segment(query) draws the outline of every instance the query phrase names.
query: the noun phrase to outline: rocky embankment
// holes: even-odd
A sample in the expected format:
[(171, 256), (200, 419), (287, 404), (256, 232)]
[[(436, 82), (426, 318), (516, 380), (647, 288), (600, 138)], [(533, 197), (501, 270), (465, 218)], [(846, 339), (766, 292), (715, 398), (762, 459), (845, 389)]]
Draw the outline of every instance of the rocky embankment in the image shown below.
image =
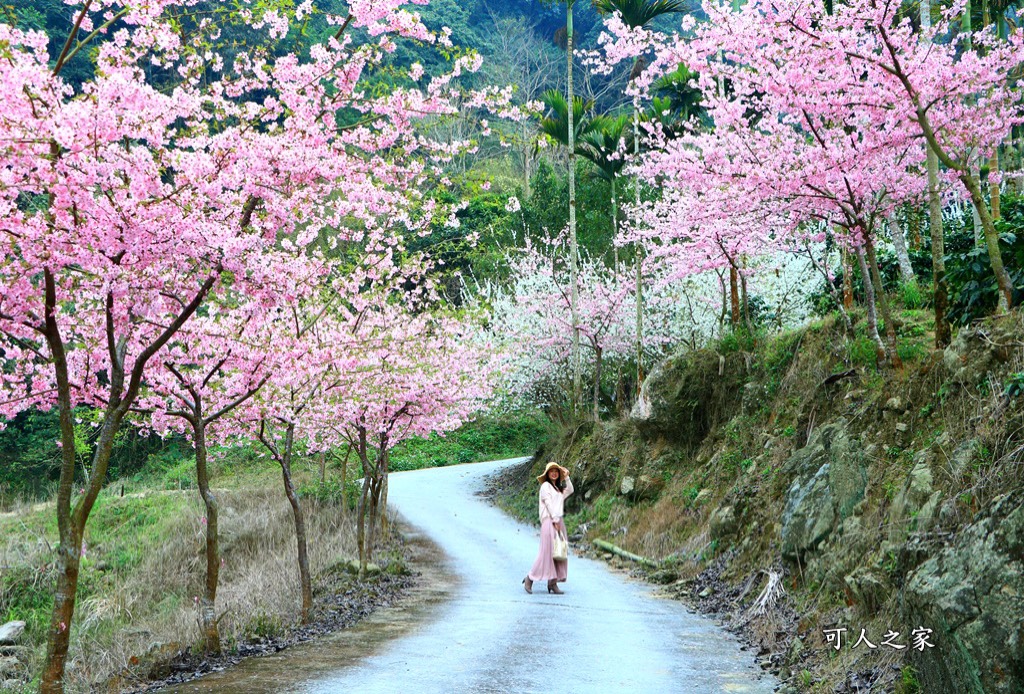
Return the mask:
[[(787, 691), (983, 692), (1005, 694), (1024, 691), (1024, 396), (1020, 395), (1024, 356), (1020, 316), (1014, 315), (961, 331), (952, 346), (941, 352), (922, 351), (900, 371), (878, 371), (851, 358), (851, 351), (835, 324), (819, 324), (749, 350), (686, 352), (665, 360), (650, 375), (630, 416), (614, 423), (575, 425), (540, 453), (539, 463), (554, 458), (573, 467), (578, 494), (568, 510), (583, 542), (602, 538), (659, 563), (649, 574), (698, 606), (721, 613), (759, 649), (764, 664), (782, 675)], [(528, 495), (526, 481), (505, 499), (513, 507)]]

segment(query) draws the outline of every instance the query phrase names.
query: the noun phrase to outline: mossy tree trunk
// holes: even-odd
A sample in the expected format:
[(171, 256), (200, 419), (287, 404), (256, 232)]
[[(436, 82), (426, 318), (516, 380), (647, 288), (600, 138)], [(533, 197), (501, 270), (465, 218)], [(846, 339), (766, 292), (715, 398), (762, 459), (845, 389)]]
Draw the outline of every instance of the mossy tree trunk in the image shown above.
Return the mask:
[[(130, 370), (126, 366), (128, 355), (128, 341), (116, 335), (113, 315), (115, 300), (112, 291), (107, 294), (105, 303), (107, 344), (110, 362), (107, 366), (107, 404), (104, 409), (83, 494), (72, 507), (72, 497), (75, 484), (76, 456), (72, 392), (64, 340), (57, 322), (57, 297), (56, 280), (48, 268), (43, 270), (44, 314), (42, 325), (32, 327), (41, 334), (49, 349), (56, 382), (60, 431), (61, 463), (56, 509), (59, 538), (54, 604), (49, 629), (47, 651), (40, 682), (40, 691), (49, 694), (63, 692), (65, 670), (75, 607), (85, 526), (104, 484), (116, 434), (137, 399), (147, 364), (170, 340), (198, 309), (219, 278), (220, 268), (216, 266), (190, 301), (152, 343), (139, 352)], [(54, 143), (51, 148), (56, 160), (60, 150)], [(243, 215), (243, 226), (249, 224)]]
[[(219, 571), (221, 564), (218, 529), (219, 509), (218, 499), (210, 487), (208, 465), (207, 430), (210, 425), (230, 413), (257, 393), (267, 381), (266, 377), (220, 409), (208, 415), (205, 413), (202, 392), (175, 366), (166, 363), (166, 367), (174, 375), (181, 387), (179, 394), (187, 409), (168, 411), (172, 415), (184, 419), (192, 430), (196, 456), (197, 485), (204, 504), (206, 516), (205, 541), (206, 572), (204, 591), (200, 604), (204, 646), (208, 653), (220, 655), (222, 650), (216, 613), (216, 597), (219, 581)], [(205, 376), (204, 383), (210, 380), (223, 366), (224, 360), (214, 366)]]
[(890, 214), (887, 220), (890, 233), (892, 239), (900, 270), (902, 281), (908, 285), (916, 285), (916, 278), (910, 258), (903, 230), (901, 226), (896, 218), (895, 214)]
[(862, 276), (862, 280), (865, 296), (865, 304), (867, 319), (868, 335), (875, 347), (876, 353), (876, 360), (880, 365), (886, 361), (886, 349), (878, 330), (875, 294), (870, 272), (865, 257), (865, 251), (862, 245), (856, 252), (857, 257)]
[(730, 258), (729, 275), (730, 303), (730, 310), (731, 312), (730, 321), (733, 331), (737, 331), (740, 324), (741, 315), (739, 291), (739, 275), (735, 267)]
[(865, 253), (870, 273), (870, 283), (873, 287), (878, 304), (881, 309), (885, 324), (886, 342), (886, 354), (888, 362), (891, 366), (898, 369), (902, 368), (902, 362), (898, 352), (898, 343), (896, 331), (896, 320), (892, 313), (879, 270), (874, 245), (868, 236), (864, 245)]
[[(749, 298), (747, 280), (745, 271), (739, 273), (741, 289), (743, 319), (747, 333), (753, 335), (753, 325), (750, 312)], [(744, 258), (744, 269), (746, 269), (746, 263)]]
[(206, 521), (205, 533), (206, 573), (204, 594), (200, 602), (200, 608), (205, 648), (208, 653), (220, 655), (222, 651), (215, 605), (218, 586), (220, 563), (218, 525), (219, 507), (217, 498), (210, 488), (207, 464), (206, 435), (206, 426), (200, 409), (193, 424), (194, 437), (196, 452), (197, 480), (200, 494), (205, 505)]
[(372, 488), (374, 477), (373, 465), (369, 459), (368, 432), (364, 426), (356, 426), (357, 434), (354, 443), (363, 471), (363, 482), (357, 509), (357, 545), (359, 557), (360, 576), (365, 576), (368, 561), (369, 547), (367, 541), (367, 519), (368, 505), (372, 497)]

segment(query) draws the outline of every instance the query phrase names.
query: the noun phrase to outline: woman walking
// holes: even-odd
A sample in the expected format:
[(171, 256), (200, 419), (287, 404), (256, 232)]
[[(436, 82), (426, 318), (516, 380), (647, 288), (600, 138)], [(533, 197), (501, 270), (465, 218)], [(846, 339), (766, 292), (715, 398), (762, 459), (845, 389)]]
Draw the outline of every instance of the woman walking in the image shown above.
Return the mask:
[(565, 499), (574, 492), (568, 469), (550, 461), (543, 472), (537, 479), (540, 483), (539, 496), (539, 514), (541, 523), (540, 544), (538, 555), (530, 571), (522, 581), (526, 592), (531, 594), (534, 581), (547, 581), (548, 593), (563, 594), (557, 584), (567, 580), (567, 558), (553, 559), (553, 547), (557, 538), (567, 543), (566, 532), (563, 520)]

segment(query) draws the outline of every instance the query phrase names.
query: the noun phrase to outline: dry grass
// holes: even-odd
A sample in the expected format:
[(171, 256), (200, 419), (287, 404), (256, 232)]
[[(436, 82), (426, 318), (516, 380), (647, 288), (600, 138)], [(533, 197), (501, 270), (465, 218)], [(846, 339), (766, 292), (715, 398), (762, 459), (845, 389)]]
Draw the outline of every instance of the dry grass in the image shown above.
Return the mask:
[[(162, 506), (158, 524), (135, 527), (130, 519), (143, 514), (156, 496), (119, 499), (110, 503), (124, 506), (116, 517), (126, 519), (120, 533), (136, 532), (121, 545), (109, 540), (90, 549), (90, 561), (84, 562), (75, 619), (67, 676), (68, 692), (88, 692), (93, 684), (127, 668), (132, 660), (156, 644), (176, 643), (186, 647), (198, 642), (200, 634), (195, 597), (201, 594), (205, 571), (203, 506), (193, 491), (175, 495), (175, 504)], [(227, 646), (252, 634), (269, 635), (294, 623), (301, 607), (292, 509), (278, 489), (221, 491), (220, 533), (223, 562), (217, 603), (222, 637)], [(355, 555), (354, 518), (337, 506), (324, 506), (307, 499), (304, 503), (311, 569), (315, 577), (343, 557)], [(41, 567), (52, 561), (55, 539), (48, 513), (41, 512), (17, 523), (18, 532), (5, 532), (0, 551), (0, 566)], [(37, 633), (30, 667), (37, 672), (46, 648)], [(115, 551), (123, 555), (126, 545), (139, 553), (120, 570)], [(52, 571), (38, 572), (45, 590), (52, 591)], [(7, 603), (0, 593), (0, 609)], [(13, 529), (11, 520), (2, 529)]]
[(694, 510), (685, 507), (676, 500), (667, 496), (663, 496), (649, 508), (638, 509), (631, 513), (631, 518), (625, 538), (625, 544), (641, 555), (656, 560), (662, 559), (678, 550), (680, 542), (690, 535), (691, 525), (697, 514)]

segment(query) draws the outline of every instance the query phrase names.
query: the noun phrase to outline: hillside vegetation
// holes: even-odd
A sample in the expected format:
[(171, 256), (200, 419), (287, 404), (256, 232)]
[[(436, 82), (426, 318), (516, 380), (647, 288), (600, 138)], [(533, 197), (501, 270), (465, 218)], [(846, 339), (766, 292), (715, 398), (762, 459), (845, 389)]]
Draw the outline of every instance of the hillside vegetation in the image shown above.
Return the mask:
[[(671, 356), (652, 372), (630, 417), (618, 421), (568, 426), (540, 452), (532, 469), (503, 503), (526, 519), (535, 515), (535, 473), (549, 458), (570, 466), (577, 491), (569, 503), (568, 527), (585, 542), (601, 538), (659, 563), (649, 577), (706, 609), (725, 612), (759, 646), (764, 665), (778, 671), (794, 691), (869, 691), (1016, 692), (1024, 686), (1019, 615), (1023, 613), (1024, 461), (1024, 330), (1019, 313), (962, 329), (948, 350), (931, 353), (929, 316), (909, 310), (901, 315), (904, 370), (879, 372), (863, 337), (848, 342), (838, 322), (830, 318), (776, 337), (755, 340), (731, 337), (709, 348)], [(853, 648), (862, 627), (876, 647), (890, 628), (908, 646), (917, 627), (931, 628), (933, 649)], [(822, 631), (831, 627), (846, 628), (840, 651), (833, 650)], [(760, 612), (754, 603), (767, 589), (769, 607)]]

